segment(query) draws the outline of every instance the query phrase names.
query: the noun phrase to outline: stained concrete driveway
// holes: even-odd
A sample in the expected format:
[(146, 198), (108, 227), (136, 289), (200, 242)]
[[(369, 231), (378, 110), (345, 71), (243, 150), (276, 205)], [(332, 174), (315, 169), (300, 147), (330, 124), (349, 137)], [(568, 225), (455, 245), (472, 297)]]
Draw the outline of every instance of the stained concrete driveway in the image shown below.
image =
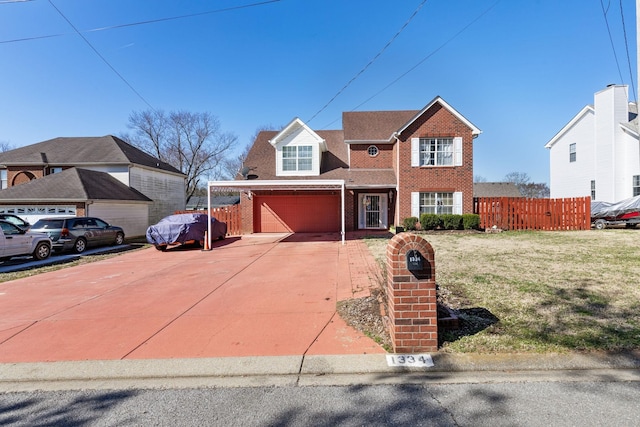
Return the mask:
[(381, 354), (385, 351), (369, 338), (345, 324), (336, 313), (336, 300), (369, 295), (369, 288), (375, 284), (377, 268), (362, 241), (350, 238), (343, 246), (338, 234), (261, 234), (229, 239), (216, 243), (211, 251), (189, 250), (156, 251), (152, 248), (122, 254), (106, 260), (62, 269), (0, 284), (0, 363), (93, 360), (197, 358), (241, 356), (325, 355)]

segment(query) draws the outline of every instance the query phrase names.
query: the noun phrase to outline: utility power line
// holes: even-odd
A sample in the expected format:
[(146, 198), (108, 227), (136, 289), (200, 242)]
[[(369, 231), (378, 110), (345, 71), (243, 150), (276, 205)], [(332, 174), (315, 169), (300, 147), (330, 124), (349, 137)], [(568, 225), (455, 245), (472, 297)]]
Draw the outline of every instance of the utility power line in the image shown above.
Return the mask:
[[(207, 11), (182, 15), (135, 22), (102, 27), (81, 31), (76, 30), (76, 34), (103, 31), (121, 28), (136, 26), (182, 19), (205, 15), (221, 13), (236, 10), (264, 5), (281, 1), (282, 0), (269, 0), (261, 2)], [(48, 35), (27, 37), (18, 39), (2, 40), (1, 39), (0, 44), (7, 43), (11, 43), (56, 37), (72, 34), (74, 33), (60, 33)], [(5, 0), (5, 2), (17, 2), (32, 1), (34, 0)], [(0, 0), (0, 4), (4, 1)]]
[(74, 30), (85, 42), (93, 51), (114, 73), (136, 94), (148, 107), (155, 111), (152, 105), (130, 84), (125, 77), (121, 75), (109, 61), (89, 42), (66, 16), (55, 5), (52, 0), (48, 0), (51, 5), (60, 15)]

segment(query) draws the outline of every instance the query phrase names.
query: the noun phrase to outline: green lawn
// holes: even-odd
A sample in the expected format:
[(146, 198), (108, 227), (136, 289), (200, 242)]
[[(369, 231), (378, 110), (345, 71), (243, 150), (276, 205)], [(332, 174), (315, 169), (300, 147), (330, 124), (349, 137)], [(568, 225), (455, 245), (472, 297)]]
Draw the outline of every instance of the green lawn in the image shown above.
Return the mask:
[[(554, 352), (598, 350), (616, 351), (640, 348), (640, 229), (609, 229), (600, 231), (470, 233), (437, 232), (423, 235), (435, 249), (436, 279), (441, 300), (459, 315), (463, 327), (458, 331), (441, 332), (442, 350), (454, 352)], [(387, 239), (371, 238), (365, 240), (376, 258), (383, 264)]]

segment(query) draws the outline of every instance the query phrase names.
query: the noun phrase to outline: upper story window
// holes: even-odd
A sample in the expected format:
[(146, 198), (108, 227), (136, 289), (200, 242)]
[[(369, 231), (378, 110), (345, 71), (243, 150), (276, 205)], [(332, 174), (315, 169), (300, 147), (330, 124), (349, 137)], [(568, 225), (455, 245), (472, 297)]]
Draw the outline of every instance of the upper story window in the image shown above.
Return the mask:
[(637, 175), (633, 176), (633, 195), (634, 197), (640, 195), (640, 175)]
[(592, 200), (596, 200), (596, 184), (595, 180), (591, 180), (591, 198)]
[(312, 171), (312, 161), (313, 151), (312, 146), (282, 146), (283, 164), (282, 162), (283, 171)]
[(453, 138), (420, 138), (420, 166), (453, 166)]
[(378, 147), (374, 145), (372, 145), (368, 147), (367, 151), (369, 155), (369, 156), (374, 157), (378, 155), (379, 151)]
[(0, 189), (4, 189), (7, 188), (8, 183), (7, 170), (5, 169), (1, 169), (0, 172)]
[(445, 137), (443, 138), (429, 137), (423, 138), (411, 138), (411, 165), (417, 167), (462, 166), (462, 138), (458, 137)]
[(569, 145), (569, 161), (571, 162), (575, 162), (576, 160), (576, 143), (573, 143)]

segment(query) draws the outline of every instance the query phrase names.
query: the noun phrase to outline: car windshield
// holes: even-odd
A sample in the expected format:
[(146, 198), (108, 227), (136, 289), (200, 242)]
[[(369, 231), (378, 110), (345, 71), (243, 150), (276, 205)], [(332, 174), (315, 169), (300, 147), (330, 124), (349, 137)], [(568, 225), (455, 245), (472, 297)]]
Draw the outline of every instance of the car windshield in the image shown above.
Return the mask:
[(39, 220), (31, 227), (34, 229), (58, 229), (63, 228), (63, 221), (65, 221), (61, 219), (59, 220), (50, 220), (46, 219), (44, 220)]

